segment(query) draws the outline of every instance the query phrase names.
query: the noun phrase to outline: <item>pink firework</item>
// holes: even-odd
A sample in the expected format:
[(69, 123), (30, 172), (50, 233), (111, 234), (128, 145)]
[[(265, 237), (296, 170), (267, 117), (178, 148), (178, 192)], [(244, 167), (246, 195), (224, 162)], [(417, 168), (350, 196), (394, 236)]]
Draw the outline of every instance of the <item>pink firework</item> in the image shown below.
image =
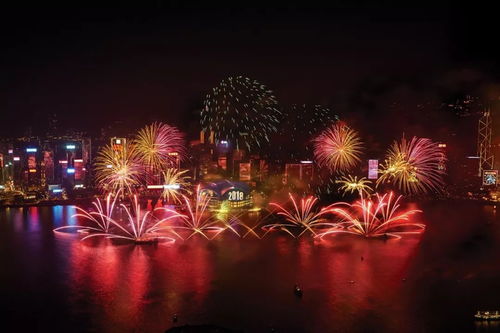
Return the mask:
[[(165, 208), (158, 208), (153, 211), (142, 212), (136, 195), (134, 198), (132, 209), (122, 204), (120, 206), (126, 218), (120, 218), (121, 212), (117, 211), (115, 206), (117, 195), (113, 201), (108, 194), (105, 209), (102, 205), (99, 200), (93, 205), (97, 208), (97, 212), (89, 212), (79, 208), (80, 213), (75, 215), (84, 218), (93, 224), (93, 226), (67, 226), (58, 228), (53, 231), (60, 232), (66, 229), (74, 228), (79, 232), (86, 235), (81, 240), (97, 237), (104, 237), (110, 239), (122, 239), (132, 241), (136, 243), (146, 243), (162, 239), (172, 243), (176, 240), (170, 236), (175, 236), (180, 237), (174, 230), (175, 227), (167, 223), (173, 219), (185, 217), (175, 211)], [(154, 213), (160, 211), (169, 216), (162, 218), (156, 217)]]
[(380, 195), (376, 193), (376, 200), (362, 198), (353, 204), (342, 202), (333, 204), (327, 208), (329, 212), (339, 217), (341, 220), (328, 230), (318, 235), (320, 237), (338, 233), (346, 233), (360, 235), (367, 237), (379, 237), (383, 236), (400, 238), (402, 234), (408, 234), (421, 233), (425, 228), (424, 224), (410, 222), (410, 217), (415, 214), (421, 212), (421, 210), (412, 210), (400, 211), (400, 200), (402, 196), (395, 197), (392, 191), (388, 194)]
[(395, 141), (388, 151), (385, 162), (381, 166), (380, 172), (381, 176), (377, 181), (377, 185), (387, 183), (392, 183), (403, 192), (407, 194), (424, 194), (430, 191), (434, 191), (438, 192), (442, 191), (444, 183), (443, 178), (445, 173), (444, 168), (444, 163), (446, 159), (444, 152), (438, 144), (427, 138), (421, 138), (413, 137), (409, 142), (403, 137), (400, 142)]
[(119, 190), (117, 193), (109, 193), (106, 197), (105, 204), (103, 204), (99, 198), (92, 203), (96, 211), (91, 211), (85, 210), (77, 206), (76, 209), (79, 213), (73, 215), (72, 217), (80, 217), (92, 223), (94, 226), (65, 226), (57, 228), (53, 231), (61, 231), (65, 229), (76, 229), (80, 232), (84, 233), (95, 232), (108, 233), (112, 224), (112, 216), (115, 210), (117, 200), (121, 194)]
[(360, 157), (362, 149), (362, 143), (357, 132), (341, 122), (337, 122), (323, 132), (313, 140), (314, 144), (314, 155), (316, 160), (320, 166), (325, 166), (336, 172), (345, 172), (350, 170), (360, 162)]
[(183, 134), (175, 127), (162, 123), (153, 123), (152, 125), (146, 126), (139, 131), (135, 140), (134, 143), (142, 162), (154, 173), (167, 168), (178, 168), (177, 162), (182, 160), (185, 155), (185, 150)]
[(286, 222), (282, 223), (275, 223), (266, 225), (262, 228), (268, 231), (278, 229), (286, 232), (292, 236), (295, 237), (289, 228), (296, 228), (298, 227), (303, 229), (298, 236), (300, 236), (308, 231), (314, 235), (316, 235), (314, 229), (319, 228), (332, 227), (334, 224), (327, 222), (324, 218), (325, 214), (329, 213), (328, 207), (319, 209), (316, 206), (318, 200), (316, 197), (310, 196), (301, 199), (298, 203), (296, 199), (290, 192), (289, 195), (290, 201), (293, 206), (289, 209), (277, 203), (270, 203), (270, 206), (277, 208), (277, 214), (285, 217)]

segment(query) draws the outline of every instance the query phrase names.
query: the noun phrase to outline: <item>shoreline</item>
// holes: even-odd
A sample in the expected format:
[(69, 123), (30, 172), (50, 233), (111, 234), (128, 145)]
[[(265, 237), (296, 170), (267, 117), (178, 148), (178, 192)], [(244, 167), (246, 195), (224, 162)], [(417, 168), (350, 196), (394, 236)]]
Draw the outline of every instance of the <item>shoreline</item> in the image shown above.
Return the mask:
[[(92, 197), (92, 198), (71, 199), (63, 200), (51, 200), (36, 202), (18, 203), (0, 204), (0, 209), (5, 208), (13, 208), (36, 207), (66, 206), (72, 206), (84, 204), (90, 204), (96, 198)], [(473, 199), (463, 198), (438, 198), (436, 199), (423, 198), (419, 199), (413, 200), (410, 201), (417, 202), (427, 203), (432, 201), (437, 202), (473, 202), (484, 205), (490, 205), (494, 206), (500, 203), (500, 201), (494, 201)]]

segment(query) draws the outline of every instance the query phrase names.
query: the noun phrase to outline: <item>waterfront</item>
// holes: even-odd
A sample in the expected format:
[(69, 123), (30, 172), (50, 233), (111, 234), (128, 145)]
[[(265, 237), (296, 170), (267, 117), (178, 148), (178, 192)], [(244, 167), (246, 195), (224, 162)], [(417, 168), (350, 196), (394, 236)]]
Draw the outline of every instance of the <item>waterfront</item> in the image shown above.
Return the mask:
[[(500, 252), (500, 235), (496, 211), (494, 207), (462, 202), (429, 202), (420, 206), (425, 212), (417, 219), (428, 226), (424, 234), (407, 236), (400, 240), (367, 239), (348, 235), (338, 235), (316, 243), (308, 235), (297, 240), (284, 234), (274, 233), (261, 240), (239, 239), (228, 233), (212, 241), (196, 238), (170, 245), (117, 245), (103, 239), (80, 242), (78, 235), (54, 234), (53, 228), (75, 222), (69, 217), (76, 212), (73, 206), (10, 208), (0, 210), (0, 295), (1, 322), (20, 331), (52, 331), (161, 332), (173, 326), (172, 317), (177, 312), (179, 319), (177, 324), (212, 324), (253, 332), (269, 331), (273, 327), (280, 332), (380, 331), (389, 332), (414, 331), (474, 331), (488, 328), (476, 324), (473, 317), (476, 310), (500, 308), (500, 268), (497, 263)], [(301, 300), (293, 295), (293, 285), (298, 282), (303, 287), (304, 295)]]

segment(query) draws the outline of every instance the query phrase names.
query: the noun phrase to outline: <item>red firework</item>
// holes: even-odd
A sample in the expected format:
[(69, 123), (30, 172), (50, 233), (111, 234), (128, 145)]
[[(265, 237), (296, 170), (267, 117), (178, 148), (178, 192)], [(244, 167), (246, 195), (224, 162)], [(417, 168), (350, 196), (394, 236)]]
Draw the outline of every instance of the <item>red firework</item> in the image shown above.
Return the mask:
[(376, 194), (376, 200), (362, 198), (353, 204), (342, 202), (333, 204), (327, 208), (329, 212), (339, 217), (341, 220), (328, 230), (318, 235), (318, 237), (323, 237), (327, 235), (339, 233), (346, 233), (360, 235), (367, 237), (382, 237), (380, 236), (400, 238), (402, 234), (408, 234), (421, 233), (425, 228), (424, 224), (410, 222), (410, 217), (415, 214), (422, 211), (417, 209), (402, 211), (400, 209), (400, 200), (402, 196), (395, 197), (394, 193), (392, 193), (382, 195)]

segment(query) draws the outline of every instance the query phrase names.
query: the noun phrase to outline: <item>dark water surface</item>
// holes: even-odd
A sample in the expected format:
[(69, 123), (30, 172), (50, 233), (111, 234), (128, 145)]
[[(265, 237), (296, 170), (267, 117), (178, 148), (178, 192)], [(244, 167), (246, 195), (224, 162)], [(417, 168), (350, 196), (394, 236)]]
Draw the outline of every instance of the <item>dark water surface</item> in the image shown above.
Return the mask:
[[(263, 239), (239, 239), (229, 234), (209, 242), (198, 237), (171, 245), (164, 244), (135, 246), (112, 244), (109, 240), (81, 241), (76, 234), (54, 234), (52, 228), (76, 222), (71, 216), (76, 210), (71, 206), (0, 209), (0, 326), (22, 331), (162, 332), (173, 326), (172, 317), (175, 312), (180, 317), (177, 324), (214, 324), (248, 332), (269, 332), (272, 326), (279, 332), (469, 332), (497, 330), (496, 326), (476, 323), (472, 315), (479, 309), (500, 309), (500, 222), (493, 207), (467, 203), (434, 202), (420, 205), (424, 212), (418, 219), (428, 225), (423, 235), (411, 235), (399, 240), (371, 240), (349, 235), (338, 235), (319, 242), (306, 237), (296, 240), (285, 234), (274, 234)], [(304, 295), (301, 300), (292, 293), (295, 282), (302, 284)]]

